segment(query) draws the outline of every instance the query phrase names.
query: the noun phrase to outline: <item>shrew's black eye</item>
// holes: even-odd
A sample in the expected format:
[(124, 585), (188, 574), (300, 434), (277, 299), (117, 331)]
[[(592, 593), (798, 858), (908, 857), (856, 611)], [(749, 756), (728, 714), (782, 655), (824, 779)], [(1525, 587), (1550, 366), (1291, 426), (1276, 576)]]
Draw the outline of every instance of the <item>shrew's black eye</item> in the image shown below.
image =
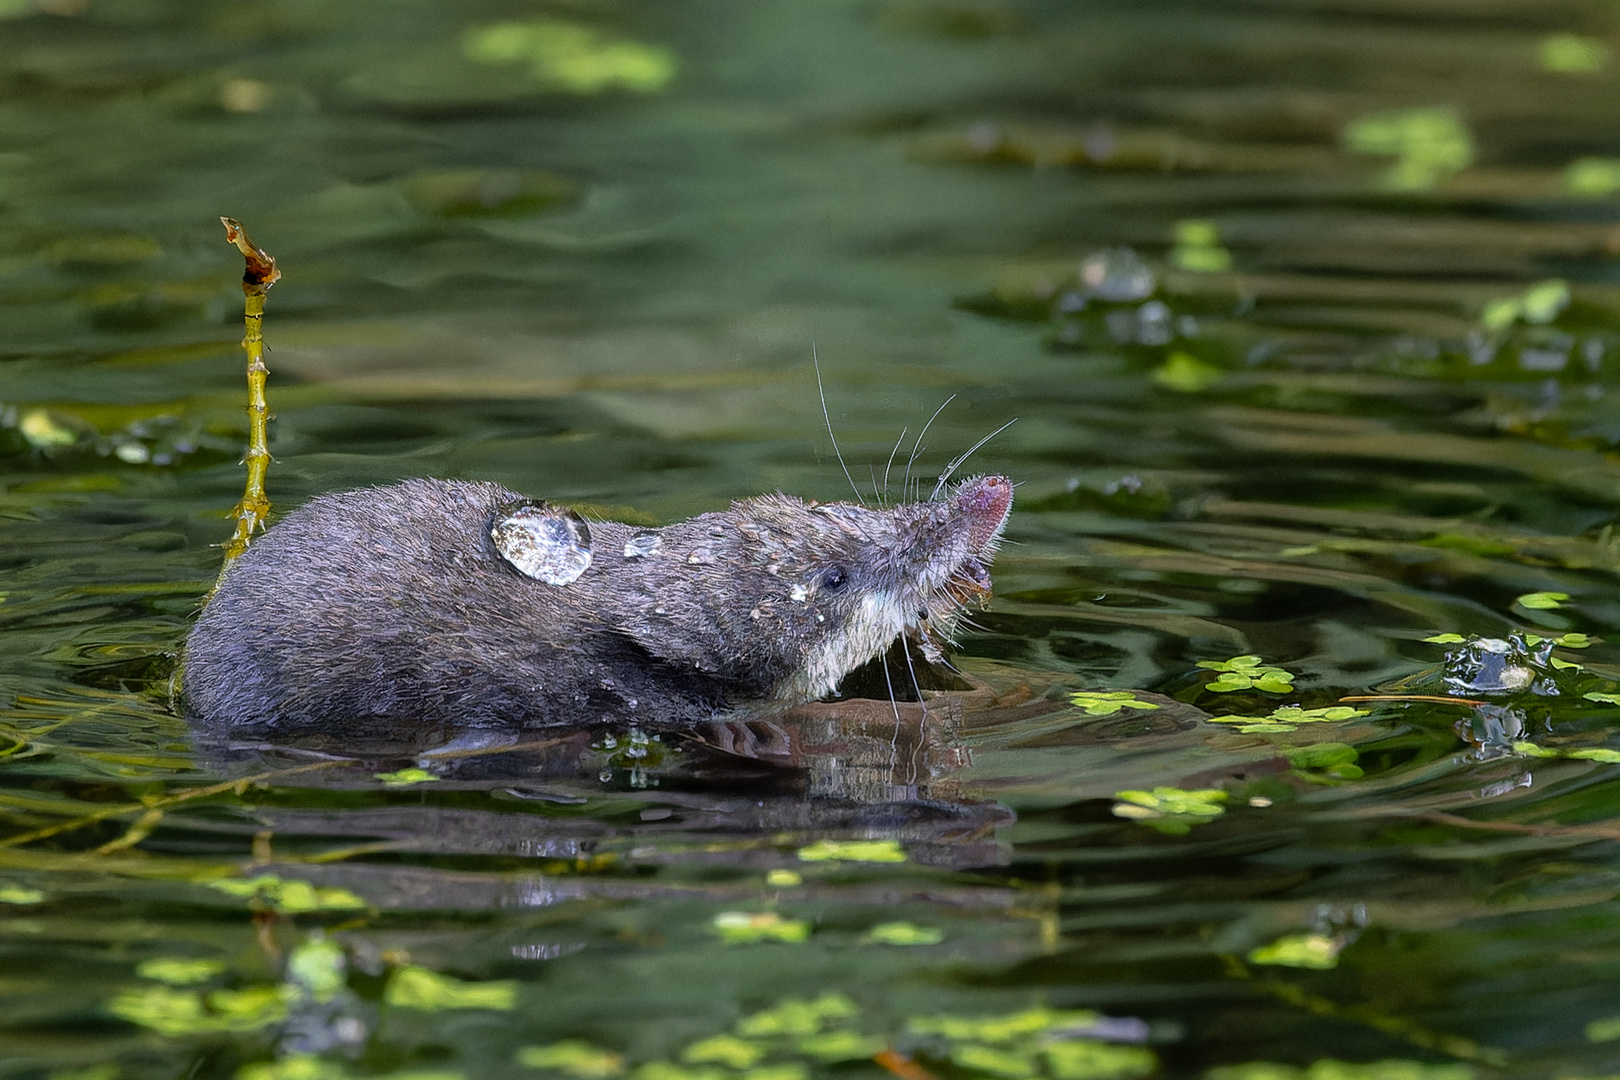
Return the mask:
[(824, 572), (820, 580), (820, 588), (831, 592), (841, 590), (847, 584), (847, 578), (843, 568), (835, 566)]

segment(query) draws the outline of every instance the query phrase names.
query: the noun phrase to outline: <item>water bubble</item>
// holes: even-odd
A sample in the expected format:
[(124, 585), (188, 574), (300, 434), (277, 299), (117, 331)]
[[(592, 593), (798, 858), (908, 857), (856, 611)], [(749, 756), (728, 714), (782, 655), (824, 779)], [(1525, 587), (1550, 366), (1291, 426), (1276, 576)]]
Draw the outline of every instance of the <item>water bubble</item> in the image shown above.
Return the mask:
[(990, 121), (982, 121), (971, 125), (966, 134), (966, 141), (972, 150), (980, 154), (990, 154), (1000, 149), (1004, 141), (1004, 135), (999, 125)]
[(1532, 648), (1520, 634), (1513, 634), (1506, 639), (1476, 638), (1447, 653), (1445, 682), (1453, 693), (1480, 692), (1510, 692), (1530, 689), (1545, 669), (1554, 643), (1549, 640), (1540, 641)]
[(1082, 261), (1079, 270), (1079, 279), (1091, 296), (1110, 302), (1130, 302), (1146, 299), (1157, 289), (1157, 281), (1152, 271), (1135, 251), (1127, 247), (1097, 251)]
[(1519, 364), (1522, 370), (1540, 372), (1554, 372), (1561, 371), (1568, 365), (1569, 355), (1566, 350), (1555, 348), (1537, 348), (1525, 347), (1520, 351)]
[(1169, 307), (1161, 301), (1151, 299), (1137, 310), (1136, 341), (1141, 344), (1152, 346), (1168, 344), (1174, 338), (1174, 332), (1171, 326), (1172, 313)]
[(1581, 350), (1582, 359), (1589, 371), (1596, 373), (1601, 370), (1605, 351), (1605, 344), (1600, 338), (1593, 337), (1585, 340), (1582, 345)]

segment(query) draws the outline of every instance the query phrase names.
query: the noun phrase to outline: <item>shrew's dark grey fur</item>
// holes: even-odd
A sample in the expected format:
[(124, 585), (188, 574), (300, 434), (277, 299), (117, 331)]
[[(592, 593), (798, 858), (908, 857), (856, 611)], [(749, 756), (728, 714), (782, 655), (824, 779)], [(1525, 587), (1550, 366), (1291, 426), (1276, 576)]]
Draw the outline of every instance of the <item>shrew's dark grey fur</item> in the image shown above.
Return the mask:
[(653, 726), (692, 725), (744, 702), (803, 702), (829, 693), (850, 670), (881, 653), (903, 632), (947, 637), (965, 601), (988, 594), (988, 566), (1011, 506), (1011, 484), (999, 476), (962, 481), (943, 500), (877, 509), (770, 495), (651, 531), (609, 521), (590, 523), (591, 564), (578, 578), (558, 586), (526, 577), (504, 559), (491, 540), (491, 528), (520, 496), (495, 484), (425, 480), (321, 496), (272, 527), (230, 570), (189, 636), (184, 667), (184, 700), (189, 714), (220, 725), (295, 728), (366, 719), (533, 727), (639, 720)]

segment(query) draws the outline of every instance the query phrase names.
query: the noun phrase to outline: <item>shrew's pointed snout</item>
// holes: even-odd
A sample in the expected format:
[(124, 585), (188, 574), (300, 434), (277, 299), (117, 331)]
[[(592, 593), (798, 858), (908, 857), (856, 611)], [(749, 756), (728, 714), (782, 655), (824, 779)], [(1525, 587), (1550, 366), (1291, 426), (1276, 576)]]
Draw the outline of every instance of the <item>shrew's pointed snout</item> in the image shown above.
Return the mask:
[(991, 475), (966, 480), (956, 487), (951, 500), (953, 507), (963, 518), (969, 531), (969, 546), (971, 550), (982, 551), (992, 543), (1000, 533), (1009, 515), (1013, 499), (1013, 485), (1007, 477)]

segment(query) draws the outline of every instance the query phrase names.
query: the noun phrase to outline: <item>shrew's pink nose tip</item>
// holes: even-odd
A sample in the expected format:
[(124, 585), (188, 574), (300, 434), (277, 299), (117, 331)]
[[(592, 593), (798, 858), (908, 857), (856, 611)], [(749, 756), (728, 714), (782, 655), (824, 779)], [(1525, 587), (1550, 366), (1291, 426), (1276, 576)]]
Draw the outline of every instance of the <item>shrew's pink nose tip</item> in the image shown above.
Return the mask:
[(957, 488), (952, 501), (956, 508), (968, 518), (970, 547), (980, 549), (989, 544), (1000, 532), (1010, 512), (1013, 499), (1013, 486), (1010, 480), (1001, 476), (983, 476), (966, 481)]

